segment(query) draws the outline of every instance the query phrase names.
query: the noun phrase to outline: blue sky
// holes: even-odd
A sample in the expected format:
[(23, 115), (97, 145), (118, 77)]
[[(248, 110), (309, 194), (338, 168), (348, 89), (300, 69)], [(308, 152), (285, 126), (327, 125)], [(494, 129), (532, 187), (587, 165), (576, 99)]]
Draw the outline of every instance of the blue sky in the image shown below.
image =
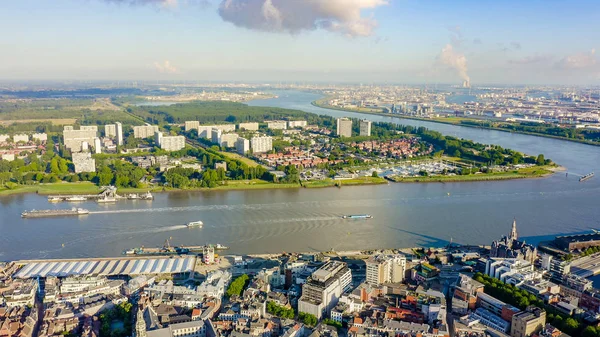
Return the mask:
[(460, 83), (468, 77), (473, 84), (600, 84), (600, 60), (596, 49), (600, 48), (600, 1), (539, 1), (357, 0), (3, 0), (0, 7), (0, 79), (156, 80), (319, 81), (336, 81), (404, 83)]

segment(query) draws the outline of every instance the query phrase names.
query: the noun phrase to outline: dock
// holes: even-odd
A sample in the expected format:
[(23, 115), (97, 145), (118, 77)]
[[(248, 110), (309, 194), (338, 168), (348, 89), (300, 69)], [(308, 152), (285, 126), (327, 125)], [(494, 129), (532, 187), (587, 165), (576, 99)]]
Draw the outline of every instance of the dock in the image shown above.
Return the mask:
[(124, 196), (117, 194), (117, 188), (113, 186), (105, 186), (101, 193), (97, 194), (75, 195), (48, 195), (48, 201), (51, 202), (86, 201), (109, 202), (113, 202), (127, 200), (153, 200), (153, 196), (150, 192), (139, 194), (129, 194)]

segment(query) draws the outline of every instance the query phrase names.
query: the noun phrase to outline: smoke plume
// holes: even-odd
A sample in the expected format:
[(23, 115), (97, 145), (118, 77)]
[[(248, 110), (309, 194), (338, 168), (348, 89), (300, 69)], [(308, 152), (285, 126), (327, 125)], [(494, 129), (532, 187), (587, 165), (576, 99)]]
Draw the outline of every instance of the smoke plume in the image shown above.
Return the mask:
[(463, 81), (471, 81), (468, 75), (467, 60), (465, 55), (455, 50), (452, 44), (447, 44), (441, 51), (437, 58), (438, 63), (440, 63), (455, 70)]
[(230, 22), (239, 27), (255, 30), (296, 34), (303, 31), (321, 29), (338, 32), (351, 37), (371, 35), (378, 22), (371, 17), (362, 17), (361, 10), (372, 9), (388, 4), (388, 0), (222, 0), (218, 12), (223, 20)]

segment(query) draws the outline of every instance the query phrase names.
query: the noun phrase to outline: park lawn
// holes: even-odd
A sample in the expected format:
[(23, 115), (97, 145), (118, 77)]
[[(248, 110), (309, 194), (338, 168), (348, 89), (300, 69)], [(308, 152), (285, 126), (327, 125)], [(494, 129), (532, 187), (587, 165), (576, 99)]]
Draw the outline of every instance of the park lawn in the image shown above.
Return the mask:
[(323, 180), (311, 181), (302, 182), (302, 186), (308, 188), (318, 188), (338, 186), (348, 186), (361, 185), (384, 184), (388, 182), (385, 179), (380, 177), (357, 177), (359, 178), (344, 180), (335, 180), (328, 178)]
[(218, 152), (222, 155), (231, 159), (235, 159), (240, 161), (244, 163), (250, 167), (255, 167), (259, 165), (258, 163), (251, 159), (236, 153), (228, 152)]
[(216, 187), (212, 188), (205, 188), (202, 190), (235, 190), (258, 189), (277, 189), (294, 188), (298, 188), (301, 186), (298, 184), (290, 183), (286, 183), (278, 184), (265, 181), (263, 180), (256, 179), (252, 180), (228, 180), (225, 185), (220, 185)]
[(502, 172), (483, 174), (485, 173), (466, 175), (444, 176), (440, 175), (432, 176), (408, 177), (399, 177), (391, 178), (396, 182), (456, 182), (479, 181), (489, 181), (515, 179), (534, 178), (544, 177), (553, 174), (554, 172), (550, 166), (535, 166), (533, 167), (520, 169), (516, 171)]
[(8, 189), (4, 188), (0, 189), (0, 195), (8, 195), (24, 193), (36, 193), (44, 195), (55, 194), (92, 194), (101, 192), (97, 186), (90, 182), (79, 182), (75, 183), (61, 182), (56, 183), (52, 183), (29, 185), (18, 185), (12, 189)]

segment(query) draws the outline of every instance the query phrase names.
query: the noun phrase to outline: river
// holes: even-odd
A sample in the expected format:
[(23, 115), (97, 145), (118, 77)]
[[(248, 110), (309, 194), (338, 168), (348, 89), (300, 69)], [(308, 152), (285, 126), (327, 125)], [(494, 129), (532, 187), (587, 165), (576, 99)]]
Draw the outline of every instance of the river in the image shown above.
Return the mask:
[[(175, 245), (195, 245), (209, 243), (220, 243), (232, 247), (227, 253), (273, 253), (285, 251), (348, 250), (385, 247), (440, 246), (450, 241), (473, 244), (487, 244), (510, 231), (512, 220), (516, 217), (520, 236), (533, 243), (559, 233), (579, 232), (598, 227), (599, 212), (600, 181), (597, 177), (580, 184), (574, 174), (559, 173), (549, 178), (492, 182), (405, 184), (314, 189), (185, 192), (158, 194), (154, 201), (128, 201), (106, 206), (86, 201), (78, 205), (93, 212), (89, 215), (77, 218), (37, 219), (20, 219), (20, 213), (26, 209), (67, 208), (67, 204), (50, 205), (44, 197), (33, 194), (0, 197), (0, 260), (102, 256), (114, 256), (131, 247), (162, 245), (167, 238)], [(310, 93), (281, 91), (278, 98), (250, 102), (251, 105), (290, 108), (334, 116), (350, 116), (427, 127), (444, 133), (485, 143), (496, 144), (534, 155), (541, 153), (568, 168), (569, 172), (581, 174), (600, 170), (600, 147), (547, 138), (381, 116), (359, 114), (314, 107), (309, 103), (320, 96)], [(368, 213), (375, 217), (370, 220), (341, 220), (341, 214)], [(181, 224), (202, 219), (205, 228), (188, 229)]]

